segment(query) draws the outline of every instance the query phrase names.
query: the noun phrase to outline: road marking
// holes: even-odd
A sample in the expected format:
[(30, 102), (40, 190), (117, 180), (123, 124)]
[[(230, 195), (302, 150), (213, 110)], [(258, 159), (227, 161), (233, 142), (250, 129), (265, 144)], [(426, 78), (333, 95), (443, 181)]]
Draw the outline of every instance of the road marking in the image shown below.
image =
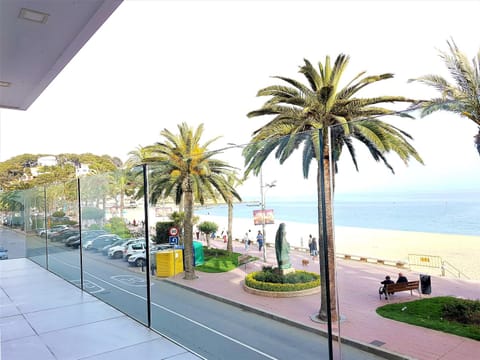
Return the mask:
[[(151, 304), (152, 305), (170, 313), (196, 325), (204, 329), (224, 338), (248, 349), (269, 359), (274, 360), (278, 360), (278, 359), (255, 348), (218, 331), (209, 327), (208, 326), (187, 317), (170, 309), (163, 306), (152, 301)], [(92, 274), (84, 270), (84, 273), (99, 281), (103, 282), (119, 290), (143, 300), (146, 302), (147, 298), (127, 290), (107, 281)], [(74, 268), (79, 269), (79, 267), (54, 259), (60, 262), (62, 262), (66, 265)], [(90, 281), (84, 279), (84, 285), (86, 281)]]
[[(84, 280), (84, 290), (85, 290), (92, 294), (102, 292), (106, 290), (97, 284), (89, 280), (85, 279)], [(81, 286), (81, 280), (79, 279), (77, 280), (71, 280), (71, 282), (75, 284), (79, 287)], [(97, 288), (99, 290), (94, 290)]]
[(152, 306), (153, 305), (179, 317), (196, 325), (216, 334), (229, 340), (248, 349), (261, 355), (266, 357), (266, 358), (274, 360), (279, 360), (271, 355), (265, 353), (260, 350), (253, 347), (237, 340), (229, 336), (207, 326), (201, 323), (191, 319), (185, 316), (163, 306), (152, 302)]
[[(139, 287), (146, 287), (146, 280), (147, 279), (136, 276), (130, 275), (114, 275), (116, 276), (111, 276), (111, 279), (115, 280), (128, 286)], [(153, 286), (153, 283), (150, 284)]]

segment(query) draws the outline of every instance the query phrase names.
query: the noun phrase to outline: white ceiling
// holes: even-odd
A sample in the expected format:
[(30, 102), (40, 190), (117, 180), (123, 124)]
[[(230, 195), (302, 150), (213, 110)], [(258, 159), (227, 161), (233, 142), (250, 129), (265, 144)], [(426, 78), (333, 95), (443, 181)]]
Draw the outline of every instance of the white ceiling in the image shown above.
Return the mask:
[[(122, 0), (0, 0), (0, 108), (10, 108), (22, 110), (26, 110), (68, 63), (120, 4)], [(42, 23), (26, 20), (19, 17), (22, 7), (48, 14), (46, 22)], [(3, 82), (10, 83), (8, 87), (2, 86)]]

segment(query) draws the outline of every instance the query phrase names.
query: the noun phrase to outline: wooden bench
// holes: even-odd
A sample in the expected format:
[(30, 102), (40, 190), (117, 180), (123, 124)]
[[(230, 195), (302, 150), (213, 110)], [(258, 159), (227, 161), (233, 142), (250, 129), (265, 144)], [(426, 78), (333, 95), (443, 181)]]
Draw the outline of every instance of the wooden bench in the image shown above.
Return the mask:
[[(419, 281), (410, 281), (406, 283), (401, 283), (387, 284), (386, 287), (386, 294), (384, 294), (387, 300), (388, 296), (396, 292), (406, 291), (410, 291), (411, 295), (413, 295), (412, 291), (415, 290), (420, 294), (419, 285)], [(379, 292), (380, 299), (381, 299), (382, 293)], [(381, 289), (383, 288), (382, 286)]]
[(243, 265), (247, 266), (245, 265), (248, 263), (254, 261), (254, 260), (251, 256), (247, 254), (243, 254), (243, 255), (238, 256), (238, 261), (237, 259), (238, 265), (238, 266)]

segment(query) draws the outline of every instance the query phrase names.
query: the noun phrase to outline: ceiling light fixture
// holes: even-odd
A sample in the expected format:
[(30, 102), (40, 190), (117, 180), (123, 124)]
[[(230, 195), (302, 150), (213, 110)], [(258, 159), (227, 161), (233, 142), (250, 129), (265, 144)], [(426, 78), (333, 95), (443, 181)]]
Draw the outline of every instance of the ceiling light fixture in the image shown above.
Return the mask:
[(0, 81), (0, 87), (8, 87), (12, 84), (10, 82), (4, 81)]
[(19, 18), (39, 23), (45, 24), (48, 20), (49, 14), (42, 12), (25, 8), (20, 9), (19, 17), (18, 15)]

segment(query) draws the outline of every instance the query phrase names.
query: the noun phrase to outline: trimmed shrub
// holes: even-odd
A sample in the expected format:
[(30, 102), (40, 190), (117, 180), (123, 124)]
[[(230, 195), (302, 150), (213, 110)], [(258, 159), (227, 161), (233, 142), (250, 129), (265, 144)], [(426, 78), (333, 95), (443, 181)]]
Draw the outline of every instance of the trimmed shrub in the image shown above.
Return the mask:
[(450, 321), (455, 321), (464, 324), (480, 325), (480, 300), (455, 299), (455, 300), (444, 305), (442, 310), (442, 314), (444, 318)]
[(306, 290), (320, 286), (320, 276), (314, 273), (298, 270), (292, 273), (284, 275), (278, 273), (272, 269), (267, 269), (263, 271), (253, 272), (245, 276), (245, 284), (249, 287), (259, 290), (281, 292)]

